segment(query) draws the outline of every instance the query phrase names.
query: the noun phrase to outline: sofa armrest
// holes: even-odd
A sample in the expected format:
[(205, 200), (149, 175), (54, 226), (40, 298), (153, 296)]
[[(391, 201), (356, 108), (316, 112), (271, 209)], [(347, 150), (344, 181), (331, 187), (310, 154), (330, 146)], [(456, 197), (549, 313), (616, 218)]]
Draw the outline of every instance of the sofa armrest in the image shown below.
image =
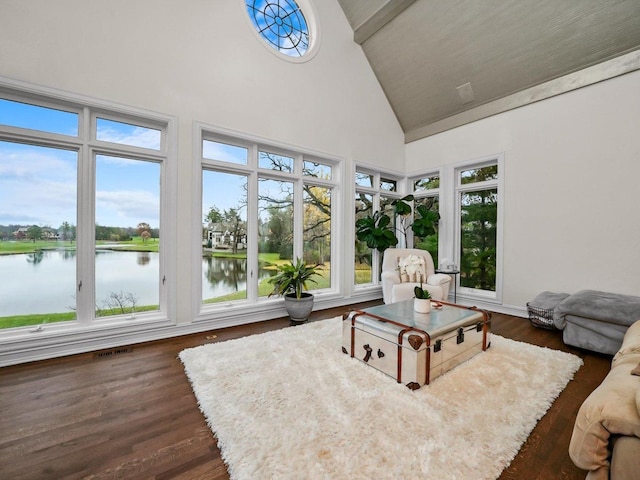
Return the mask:
[(383, 300), (385, 304), (391, 303), (392, 299), (392, 294), (393, 286), (401, 283), (399, 275), (394, 271), (383, 271), (381, 274), (381, 279), (383, 294)]
[(451, 282), (451, 278), (449, 275), (443, 274), (432, 274), (427, 277), (427, 282), (429, 285), (440, 286), (444, 285)]
[(640, 377), (634, 376), (630, 373), (638, 362), (638, 356), (629, 355), (618, 361), (601, 384), (587, 398), (579, 409), (575, 423), (569, 447), (569, 454), (572, 460), (578, 467), (591, 472), (589, 478), (599, 478), (600, 473), (609, 471), (610, 439), (611, 435), (623, 435), (640, 437), (640, 416), (636, 403), (636, 394), (640, 386)]

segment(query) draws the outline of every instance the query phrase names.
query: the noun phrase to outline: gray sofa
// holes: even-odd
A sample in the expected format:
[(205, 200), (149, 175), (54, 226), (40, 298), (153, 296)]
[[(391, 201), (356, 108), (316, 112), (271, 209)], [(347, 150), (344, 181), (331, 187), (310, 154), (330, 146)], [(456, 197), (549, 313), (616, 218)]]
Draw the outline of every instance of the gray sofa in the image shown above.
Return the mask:
[(630, 325), (640, 319), (640, 297), (592, 290), (582, 290), (565, 298), (554, 309), (554, 324), (558, 329), (563, 330), (563, 340), (566, 344), (605, 354), (614, 355), (620, 347), (625, 334)]

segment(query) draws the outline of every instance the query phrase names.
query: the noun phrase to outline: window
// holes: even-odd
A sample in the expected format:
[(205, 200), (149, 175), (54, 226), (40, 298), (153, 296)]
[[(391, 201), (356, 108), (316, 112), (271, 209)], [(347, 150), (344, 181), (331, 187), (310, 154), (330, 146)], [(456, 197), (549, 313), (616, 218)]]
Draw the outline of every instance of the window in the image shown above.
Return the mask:
[(293, 0), (246, 0), (246, 7), (249, 17), (260, 36), (271, 48), (282, 54), (293, 57), (303, 57), (309, 48), (309, 29), (306, 18), (297, 3)]
[(0, 98), (0, 123), (9, 126), (37, 130), (44, 132), (73, 136), (78, 136), (78, 114), (73, 112), (15, 101)]
[[(211, 311), (220, 303), (229, 304), (265, 301), (272, 289), (267, 279), (276, 273), (274, 266), (301, 256), (306, 264), (320, 265), (321, 277), (314, 277), (317, 283), (309, 286), (314, 292), (334, 288), (331, 265), (337, 232), (333, 224), (333, 213), (339, 204), (335, 192), (337, 185), (336, 162), (330, 159), (306, 157), (304, 153), (277, 146), (258, 144), (249, 139), (223, 137), (200, 126), (202, 139), (202, 232), (203, 263), (202, 284), (202, 300), (204, 311)], [(235, 152), (230, 161), (223, 161), (223, 152)], [(215, 161), (211, 158), (212, 146), (216, 147)], [(234, 161), (242, 157), (242, 162)]]
[(265, 151), (260, 151), (258, 155), (259, 161), (259, 168), (292, 173), (294, 168), (294, 159), (291, 157)]
[(413, 217), (413, 221), (419, 229), (419, 234), (412, 230), (413, 242), (413, 247), (429, 251), (436, 266), (438, 265), (439, 223), (439, 206), (440, 208), (439, 196), (440, 176), (437, 174), (431, 174), (412, 179), (414, 200), (412, 212)]
[(76, 233), (77, 217), (78, 151), (0, 141), (0, 253), (0, 271), (7, 273), (0, 280), (0, 328), (6, 328), (76, 320)]
[(228, 143), (217, 142), (209, 140), (203, 140), (203, 158), (208, 159), (234, 163), (243, 165), (247, 165), (248, 149), (245, 147), (227, 144)]
[[(210, 303), (246, 299), (247, 295), (247, 265), (246, 250), (247, 218), (246, 208), (247, 200), (247, 175), (221, 172), (204, 169), (202, 177), (202, 213), (204, 218), (202, 244), (203, 248), (202, 261), (202, 303)], [(268, 277), (268, 273), (260, 272), (260, 277)], [(240, 151), (241, 147), (234, 147)]]
[[(293, 259), (294, 243), (294, 184), (289, 181), (265, 178), (260, 178), (258, 188), (259, 257), (263, 266)], [(264, 296), (271, 292), (267, 289), (260, 289), (260, 295)]]
[[(396, 237), (401, 238), (402, 227), (400, 220), (394, 217), (392, 202), (402, 196), (397, 192), (400, 179), (386, 174), (382, 175), (378, 172), (362, 168), (357, 168), (355, 174), (355, 222), (362, 218), (371, 216), (379, 210), (391, 218), (391, 226), (396, 232)], [(355, 243), (354, 272), (354, 285), (377, 285), (379, 281), (379, 276), (381, 261), (381, 254), (376, 250), (369, 248), (366, 242), (359, 240), (356, 234)]]
[(458, 219), (457, 245), (459, 256), (460, 273), (459, 280), (462, 293), (484, 296), (490, 298), (498, 298), (500, 279), (498, 274), (500, 262), (499, 247), (500, 176), (499, 161), (493, 160), (484, 164), (461, 167), (456, 170), (456, 188)]
[(141, 311), (159, 310), (160, 282), (159, 244), (160, 240), (160, 179), (161, 165), (154, 162), (109, 155), (95, 155), (95, 287), (96, 317), (105, 317), (117, 315), (126, 315), (133, 319)]
[(97, 140), (156, 150), (160, 150), (161, 134), (161, 130), (105, 119), (98, 117), (96, 120), (96, 136)]
[[(0, 90), (0, 266), (0, 271), (11, 271), (11, 277), (0, 281), (0, 335), (10, 333), (10, 329), (36, 326), (37, 331), (90, 328), (94, 325), (126, 321), (141, 324), (167, 320), (167, 303), (164, 291), (167, 279), (161, 246), (163, 239), (161, 224), (163, 199), (168, 189), (166, 144), (169, 118), (135, 117), (131, 109), (124, 113), (114, 110), (107, 112), (103, 103), (95, 112), (93, 105), (30, 94), (27, 102), (18, 91)], [(92, 127), (83, 132), (78, 126), (86, 124)]]
[[(356, 238), (355, 243), (354, 281), (355, 285), (375, 283), (372, 273), (373, 257), (373, 251), (367, 246), (365, 242), (361, 241)], [(355, 197), (355, 222), (362, 218), (373, 215), (373, 194), (361, 192), (357, 191)]]

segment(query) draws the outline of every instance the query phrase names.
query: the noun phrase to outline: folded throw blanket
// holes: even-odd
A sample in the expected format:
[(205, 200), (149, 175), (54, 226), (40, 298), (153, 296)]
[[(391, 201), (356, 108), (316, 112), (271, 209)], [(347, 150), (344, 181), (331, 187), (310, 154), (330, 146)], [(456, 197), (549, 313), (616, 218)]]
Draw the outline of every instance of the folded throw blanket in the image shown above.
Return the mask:
[(557, 328), (563, 329), (566, 325), (566, 316), (571, 315), (615, 324), (628, 326), (640, 319), (640, 297), (592, 290), (582, 290), (568, 297), (557, 305), (554, 312), (554, 323)]

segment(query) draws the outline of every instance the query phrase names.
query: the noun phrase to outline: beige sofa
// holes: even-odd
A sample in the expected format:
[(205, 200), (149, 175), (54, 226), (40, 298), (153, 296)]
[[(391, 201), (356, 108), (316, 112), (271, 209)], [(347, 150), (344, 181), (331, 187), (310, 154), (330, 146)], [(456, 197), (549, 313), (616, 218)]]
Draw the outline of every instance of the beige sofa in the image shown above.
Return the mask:
[(588, 471), (586, 480), (628, 480), (640, 478), (640, 321), (636, 321), (627, 331), (620, 348), (613, 358), (611, 371), (599, 386), (585, 400), (578, 412), (569, 448), (569, 453), (572, 460), (578, 467)]

